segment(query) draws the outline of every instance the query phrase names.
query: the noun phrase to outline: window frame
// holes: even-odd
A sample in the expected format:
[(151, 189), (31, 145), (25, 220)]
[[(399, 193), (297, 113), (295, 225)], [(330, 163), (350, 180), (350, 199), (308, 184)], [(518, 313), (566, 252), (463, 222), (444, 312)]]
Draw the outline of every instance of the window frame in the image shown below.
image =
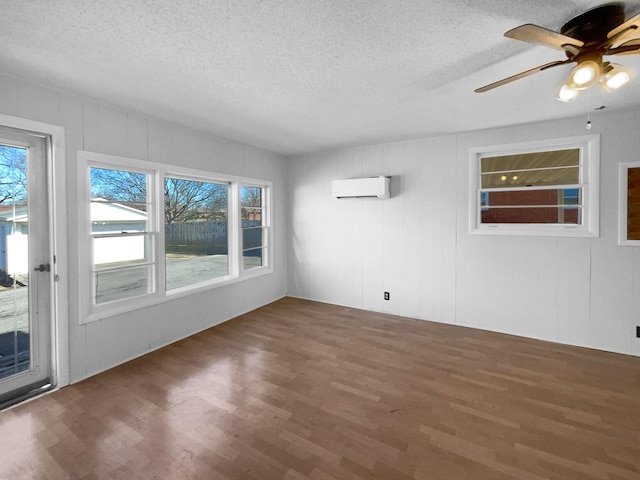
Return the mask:
[[(240, 211), (239, 219), (240, 233), (240, 239), (239, 243), (240, 249), (240, 261), (239, 268), (241, 272), (250, 272), (261, 267), (261, 266), (249, 268), (245, 268), (244, 261), (244, 251), (262, 249), (261, 257), (263, 265), (269, 265), (270, 260), (271, 231), (267, 191), (264, 186), (253, 182), (240, 182), (238, 186), (240, 197), (239, 207)], [(243, 187), (252, 188), (261, 188), (261, 225), (258, 227), (242, 227), (242, 203), (241, 192)], [(244, 234), (245, 230), (259, 229), (261, 230), (262, 234), (261, 246), (247, 249), (244, 248)]]
[(625, 162), (619, 164), (619, 206), (618, 210), (619, 214), (618, 229), (618, 246), (640, 246), (640, 240), (628, 239), (628, 173), (629, 169), (640, 168), (640, 162)]
[[(145, 248), (148, 252), (146, 262), (135, 265), (102, 269), (103, 272), (131, 269), (144, 266), (147, 270), (147, 293), (117, 300), (115, 302), (122, 302), (155, 294), (157, 290), (156, 282), (158, 265), (156, 252), (157, 238), (159, 227), (156, 221), (157, 216), (155, 211), (157, 207), (152, 201), (155, 195), (151, 170), (147, 169), (128, 166), (119, 166), (109, 169), (141, 174), (146, 176), (146, 200), (147, 210), (146, 229), (142, 232), (133, 233), (128, 231), (114, 232), (93, 232), (93, 220), (91, 216), (91, 206), (94, 202), (91, 198), (91, 168), (98, 168), (105, 169), (104, 164), (97, 166), (89, 162), (87, 169), (89, 180), (88, 188), (89, 198), (89, 218), (88, 225), (90, 238), (89, 256), (84, 258), (91, 258), (91, 272), (86, 284), (91, 286), (91, 291), (96, 293), (96, 269), (93, 260), (94, 245), (97, 239), (142, 237)], [(99, 309), (103, 309), (102, 305), (107, 305), (113, 302), (95, 303), (93, 299), (90, 303)]]
[(161, 177), (157, 180), (162, 188), (161, 196), (164, 206), (164, 182), (167, 178), (210, 183), (223, 184), (227, 184), (227, 212), (227, 250), (228, 254), (227, 271), (227, 275), (215, 277), (188, 285), (167, 289), (166, 281), (166, 254), (165, 227), (164, 208), (160, 215), (160, 229), (162, 237), (161, 242), (162, 250), (160, 254), (163, 260), (162, 270), (159, 275), (162, 287), (167, 296), (171, 296), (208, 286), (229, 281), (233, 279), (237, 271), (232, 264), (232, 244), (236, 236), (232, 232), (232, 223), (230, 218), (232, 198), (232, 186), (233, 182), (227, 179), (222, 179), (220, 175), (216, 174), (216, 177), (211, 177), (211, 173), (200, 172), (196, 174), (191, 171), (191, 173), (185, 173), (185, 169), (178, 171), (173, 169), (164, 171)]
[[(469, 232), (474, 235), (554, 236), (559, 237), (599, 237), (599, 138), (599, 134), (589, 135), (477, 147), (469, 148)], [(541, 224), (509, 223), (483, 224), (481, 214), (482, 207), (480, 197), (482, 191), (481, 176), (481, 159), (485, 157), (501, 156), (571, 149), (579, 149), (579, 186), (585, 199), (580, 224)], [(536, 190), (541, 187), (528, 187)]]
[[(273, 244), (270, 237), (266, 248), (268, 252), (262, 266), (245, 271), (242, 267), (242, 239), (240, 210), (240, 185), (258, 186), (263, 189), (264, 207), (269, 227), (271, 223), (271, 201), (273, 185), (270, 181), (199, 170), (88, 151), (78, 150), (78, 200), (79, 276), (82, 289), (80, 296), (80, 325), (127, 312), (152, 306), (168, 301), (272, 273)], [(148, 177), (148, 200), (152, 212), (148, 221), (148, 228), (151, 240), (151, 260), (155, 265), (155, 270), (149, 279), (153, 284), (153, 291), (145, 295), (94, 305), (92, 289), (93, 283), (93, 266), (90, 197), (91, 181), (90, 172), (93, 167), (146, 173)], [(166, 290), (166, 262), (164, 220), (164, 177), (228, 184), (228, 215), (227, 220), (228, 242), (228, 275), (214, 278), (189, 285)], [(268, 236), (273, 235), (270, 227)]]

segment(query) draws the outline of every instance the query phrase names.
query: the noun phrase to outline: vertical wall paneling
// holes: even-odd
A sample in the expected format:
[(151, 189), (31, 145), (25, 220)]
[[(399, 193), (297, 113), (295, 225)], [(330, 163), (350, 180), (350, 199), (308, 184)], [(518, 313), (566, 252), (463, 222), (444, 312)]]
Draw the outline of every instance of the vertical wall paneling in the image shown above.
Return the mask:
[(546, 340), (554, 340), (557, 338), (556, 333), (558, 318), (558, 305), (560, 290), (558, 284), (558, 270), (560, 267), (558, 263), (558, 239), (551, 237), (543, 237), (539, 239), (539, 252), (538, 256), (533, 258), (537, 265), (538, 283), (538, 297), (535, 304), (531, 303), (528, 307), (537, 311), (538, 317), (537, 334), (532, 336)]
[[(422, 274), (419, 261), (421, 254), (421, 239), (424, 228), (424, 217), (425, 209), (422, 203), (423, 191), (430, 187), (423, 183), (420, 166), (423, 159), (421, 142), (411, 142), (394, 144), (392, 157), (402, 158), (401, 162), (394, 162), (390, 164), (389, 174), (394, 175), (393, 179), (395, 192), (401, 202), (401, 213), (398, 217), (400, 225), (402, 243), (397, 249), (402, 255), (402, 267), (394, 272), (393, 302), (401, 315), (416, 317), (421, 315), (421, 282)], [(401, 172), (393, 170), (401, 165)]]
[[(333, 286), (335, 293), (334, 298), (337, 298), (340, 304), (348, 304), (352, 295), (353, 264), (349, 258), (349, 252), (351, 248), (348, 240), (353, 238), (353, 226), (352, 222), (353, 214), (353, 205), (357, 202), (339, 200), (330, 197), (328, 204), (332, 204), (333, 214), (337, 226), (338, 232), (345, 232), (345, 235), (336, 235), (334, 234), (329, 237), (332, 245), (332, 251), (326, 253), (334, 256), (339, 259), (337, 267), (340, 268), (329, 283)], [(351, 178), (350, 169), (351, 171), (350, 150), (340, 151), (340, 161), (333, 165), (333, 173), (326, 186), (327, 191), (330, 196), (331, 181), (337, 179)]]
[[(457, 206), (457, 186), (458, 179), (467, 175), (459, 175), (456, 162), (458, 146), (456, 136), (446, 136), (436, 140), (436, 161), (442, 163), (444, 167), (441, 177), (434, 179), (438, 186), (434, 189), (438, 192), (439, 203), (435, 218), (440, 226), (439, 233), (439, 242), (441, 249), (436, 253), (439, 265), (438, 273), (441, 280), (439, 284), (441, 288), (438, 306), (441, 318), (448, 323), (456, 323), (456, 294), (457, 260), (456, 256), (457, 246), (457, 217), (458, 213)], [(444, 162), (440, 159), (450, 159)]]
[(516, 312), (518, 317), (514, 319), (514, 309), (518, 308), (514, 303), (514, 292), (520, 287), (514, 283), (514, 279), (515, 273), (513, 267), (514, 259), (518, 254), (518, 248), (514, 244), (514, 238), (509, 236), (499, 236), (494, 239), (493, 247), (494, 267), (493, 276), (487, 279), (490, 283), (492, 288), (489, 298), (493, 298), (493, 304), (487, 313), (494, 318), (487, 318), (488, 325), (502, 332), (516, 332), (515, 327), (520, 318), (520, 311)]
[[(615, 282), (605, 281), (602, 289), (604, 315), (601, 320), (603, 325), (605, 345), (606, 349), (616, 351), (627, 350), (631, 348), (635, 333), (633, 314), (633, 261), (632, 257), (633, 251), (639, 249), (635, 247), (618, 247), (615, 252), (608, 253), (603, 274), (605, 279), (616, 278)], [(636, 319), (635, 325), (639, 324)], [(636, 277), (635, 281), (640, 280)]]
[[(21, 85), (15, 100), (18, 106), (15, 115), (21, 117), (20, 112), (29, 111), (32, 116), (29, 120), (35, 120), (54, 124), (58, 124), (60, 116), (60, 100), (61, 94), (50, 90), (40, 85), (34, 85), (20, 81)], [(2, 113), (8, 113), (3, 111)]]
[(420, 217), (420, 228), (416, 233), (418, 237), (415, 262), (419, 272), (420, 317), (429, 318), (434, 318), (434, 287), (436, 279), (434, 265), (435, 200), (437, 195), (435, 187), (439, 173), (437, 169), (439, 163), (435, 161), (435, 148), (433, 139), (419, 142), (419, 155), (414, 161), (418, 166), (420, 173), (416, 176), (420, 179), (419, 196), (419, 203), (417, 208), (409, 208), (409, 212)]
[(148, 160), (148, 120), (144, 117), (140, 115), (128, 112), (126, 120), (127, 125), (126, 132), (126, 157), (144, 160)]
[[(635, 325), (640, 325), (640, 247), (617, 247), (617, 164), (623, 161), (637, 161), (640, 148), (638, 112), (602, 113), (592, 118), (593, 130), (584, 131), (584, 117), (580, 117), (382, 145), (377, 145), (289, 158), (290, 188), (294, 193), (304, 189), (308, 195), (297, 195), (291, 211), (292, 245), (289, 294), (329, 302), (554, 341), (626, 353), (640, 353), (640, 340), (635, 339)], [(576, 136), (588, 133), (601, 135), (600, 238), (573, 238), (498, 236), (477, 236), (469, 234), (469, 148), (475, 147)], [(295, 251), (295, 239), (304, 238), (318, 249), (320, 245), (300, 213), (321, 209), (324, 199), (313, 190), (322, 177), (317, 174), (317, 164), (327, 165), (337, 174), (364, 176), (387, 172), (392, 175), (399, 195), (383, 201), (357, 200), (334, 219), (324, 217), (324, 228), (335, 231), (342, 244), (338, 257), (352, 263), (355, 268), (343, 268), (335, 257), (317, 269), (306, 256)], [(298, 279), (326, 276), (328, 272), (341, 272), (355, 289), (335, 295), (308, 283), (304, 289)], [(382, 301), (382, 291), (391, 291), (392, 301)], [(362, 297), (353, 293), (361, 281)]]
[(512, 254), (509, 267), (512, 273), (512, 284), (513, 288), (511, 298), (512, 309), (509, 315), (513, 324), (507, 327), (506, 331), (512, 331), (522, 336), (535, 337), (539, 335), (539, 310), (535, 307), (539, 304), (540, 298), (539, 284), (540, 286), (539, 263), (535, 259), (539, 257), (539, 237), (524, 237), (517, 243)]
[[(632, 290), (631, 294), (632, 296), (631, 315), (630, 320), (632, 333), (636, 331), (636, 327), (640, 326), (640, 248), (635, 248), (632, 254)], [(632, 343), (631, 352), (636, 355), (640, 355), (640, 338), (633, 337), (631, 343)]]
[(98, 105), (98, 122), (96, 132), (98, 139), (98, 143), (96, 151), (124, 157), (128, 155), (128, 137), (129, 125), (127, 113), (121, 110), (106, 106)]
[(591, 242), (577, 239), (569, 239), (571, 278), (567, 279), (571, 286), (569, 310), (570, 316), (569, 335), (565, 342), (580, 345), (589, 345), (589, 336), (590, 314), (589, 306), (590, 302), (591, 262)]
[(562, 342), (569, 342), (571, 331), (571, 312), (570, 308), (572, 303), (571, 295), (575, 292), (574, 282), (579, 281), (575, 279), (571, 267), (571, 243), (569, 239), (561, 238), (558, 242), (558, 248), (556, 260), (557, 266), (557, 305), (556, 303), (558, 321), (556, 322), (554, 340)]
[[(62, 126), (65, 130), (66, 164), (63, 173), (66, 186), (68, 264), (59, 266), (59, 273), (69, 279), (68, 311), (58, 313), (69, 317), (69, 379), (74, 382), (137, 356), (282, 297), (286, 293), (289, 228), (286, 207), (286, 160), (280, 156), (254, 148), (237, 144), (119, 108), (0, 75), (0, 113)], [(150, 160), (231, 175), (241, 175), (273, 181), (274, 188), (273, 225), (285, 229), (274, 233), (274, 273), (151, 307), (89, 323), (81, 323), (79, 316), (79, 294), (78, 273), (82, 259), (78, 258), (77, 150), (87, 150), (113, 155)]]
[[(392, 181), (394, 185), (395, 194), (388, 200), (377, 200), (383, 211), (382, 225), (383, 241), (383, 254), (382, 261), (384, 282), (378, 293), (378, 297), (382, 311), (396, 311), (401, 314), (405, 314), (409, 296), (409, 286), (412, 278), (410, 262), (410, 254), (406, 243), (408, 235), (404, 228), (406, 224), (404, 215), (407, 203), (406, 179), (408, 162), (402, 144), (390, 144), (384, 146), (384, 165), (380, 171), (380, 175), (393, 175)], [(389, 301), (385, 301), (383, 295), (385, 291), (390, 292), (391, 296)], [(395, 302), (398, 306), (394, 307)]]
[(0, 104), (2, 107), (2, 114), (15, 116), (19, 116), (20, 112), (24, 111), (20, 104), (20, 100), (22, 96), (21, 85), (15, 78), (5, 77), (2, 80), (2, 88), (0, 88)]
[[(307, 251), (307, 255), (312, 255), (317, 274), (314, 278), (314, 289), (320, 293), (320, 298), (326, 300), (336, 297), (337, 287), (333, 267), (335, 265), (339, 272), (340, 279), (339, 284), (343, 285), (347, 281), (345, 263), (336, 255), (338, 246), (342, 240), (342, 236), (335, 235), (335, 230), (331, 227), (336, 225), (335, 211), (332, 204), (334, 200), (331, 195), (331, 182), (335, 174), (335, 165), (321, 163), (318, 168), (318, 176), (321, 181), (314, 185), (314, 196), (323, 200), (318, 205), (312, 218), (315, 232), (314, 247), (311, 251)], [(339, 265), (335, 264), (337, 258)]]
[(104, 369), (104, 365), (101, 359), (105, 356), (106, 350), (113, 346), (114, 342), (118, 342), (120, 338), (115, 338), (112, 336), (105, 337), (108, 332), (104, 332), (103, 325), (103, 321), (96, 321), (80, 326), (76, 326), (77, 329), (85, 333), (85, 349), (86, 347), (85, 358), (74, 358), (73, 362), (81, 363), (83, 367), (81, 374), (81, 378), (97, 373)]
[[(98, 104), (89, 100), (83, 100), (82, 104), (83, 108), (82, 128), (83, 140), (83, 149), (90, 151), (100, 151), (100, 108)], [(107, 154), (110, 152), (99, 152)]]
[[(391, 309), (388, 305), (384, 305), (383, 293), (388, 280), (385, 276), (386, 263), (388, 262), (388, 255), (393, 254), (385, 249), (385, 236), (387, 227), (384, 222), (385, 214), (385, 201), (374, 198), (364, 198), (355, 200), (362, 203), (363, 236), (362, 245), (363, 267), (362, 271), (363, 281), (363, 308), (379, 311)], [(363, 161), (363, 169), (361, 173), (362, 177), (378, 175), (384, 170), (384, 146), (362, 147)]]
[[(345, 253), (346, 257), (346, 261), (350, 262), (352, 275), (350, 285), (350, 292), (349, 299), (345, 304), (362, 307), (363, 303), (363, 252), (362, 247), (364, 239), (362, 217), (363, 219), (363, 201), (358, 202), (348, 202), (347, 206), (349, 214), (347, 218), (347, 221), (350, 234), (349, 238), (343, 239), (347, 249)], [(361, 178), (363, 169), (362, 160), (362, 149), (350, 149), (348, 157), (348, 168), (345, 172), (345, 178)]]

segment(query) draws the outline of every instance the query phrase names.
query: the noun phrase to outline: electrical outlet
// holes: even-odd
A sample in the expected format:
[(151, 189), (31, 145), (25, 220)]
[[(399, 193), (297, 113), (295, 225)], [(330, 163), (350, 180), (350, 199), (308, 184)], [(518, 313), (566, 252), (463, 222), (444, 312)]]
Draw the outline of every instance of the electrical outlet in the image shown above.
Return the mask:
[(389, 299), (390, 301), (390, 293), (388, 292), (384, 292), (384, 300), (388, 301)]

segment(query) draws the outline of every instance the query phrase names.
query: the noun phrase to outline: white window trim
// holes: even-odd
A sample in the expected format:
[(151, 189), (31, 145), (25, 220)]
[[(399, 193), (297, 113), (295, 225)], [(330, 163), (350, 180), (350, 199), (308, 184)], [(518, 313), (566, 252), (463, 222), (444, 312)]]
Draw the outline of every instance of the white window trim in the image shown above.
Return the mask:
[(0, 125), (17, 129), (45, 134), (50, 136), (50, 154), (48, 160), (51, 190), (49, 196), (52, 219), (51, 257), (50, 262), (54, 267), (55, 281), (51, 282), (52, 286), (51, 299), (52, 330), (51, 334), (52, 358), (52, 374), (57, 388), (69, 385), (69, 306), (68, 302), (69, 294), (69, 278), (67, 248), (67, 235), (66, 168), (65, 128), (61, 126), (4, 114), (0, 114)]
[[(245, 271), (241, 268), (241, 233), (239, 185), (253, 185), (262, 187), (265, 192), (265, 207), (270, 236), (272, 234), (271, 215), (272, 182), (253, 178), (228, 175), (153, 162), (87, 151), (78, 151), (78, 227), (79, 249), (79, 277), (82, 290), (80, 294), (80, 316), (79, 323), (83, 324), (139, 309), (145, 308), (162, 303), (272, 273), (272, 242), (269, 238), (268, 255), (263, 266)], [(227, 276), (217, 278), (167, 291), (164, 286), (165, 270), (164, 239), (164, 208), (154, 208), (148, 229), (157, 240), (152, 249), (153, 261), (156, 265), (155, 274), (152, 280), (155, 287), (154, 292), (143, 296), (126, 299), (94, 306), (91, 299), (92, 271), (90, 204), (90, 170), (91, 166), (135, 171), (150, 174), (149, 202), (155, 205), (164, 205), (164, 190), (161, 184), (165, 176), (208, 181), (228, 184), (229, 212), (228, 222), (229, 248), (229, 271)]]
[[(561, 237), (599, 237), (599, 154), (600, 150), (599, 143), (600, 138), (599, 134), (507, 144), (476, 147), (469, 149), (469, 230), (471, 234), (480, 235), (552, 236)], [(481, 209), (478, 192), (480, 188), (480, 159), (485, 156), (508, 155), (562, 149), (579, 147), (580, 151), (581, 177), (580, 181), (583, 186), (583, 194), (585, 199), (582, 218), (582, 225), (544, 224), (481, 224)]]
[[(271, 189), (264, 189), (264, 184), (257, 183), (254, 181), (242, 181), (238, 183), (238, 191), (243, 187), (254, 187), (263, 188), (262, 193), (263, 196), (262, 201), (263, 202), (261, 215), (263, 219), (263, 223), (261, 228), (266, 229), (267, 233), (267, 244), (262, 246), (263, 250), (262, 260), (264, 264), (271, 265), (272, 239), (271, 216), (270, 199)], [(257, 267), (246, 270), (244, 268), (244, 263), (243, 255), (244, 249), (242, 241), (243, 239), (243, 234), (241, 210), (241, 201), (238, 205), (239, 212), (237, 224), (237, 232), (239, 240), (237, 243), (239, 250), (237, 267), (241, 273), (247, 274), (262, 267)]]
[(628, 189), (628, 170), (631, 168), (640, 168), (640, 162), (626, 162), (619, 164), (619, 217), (618, 244), (621, 246), (640, 246), (640, 240), (629, 240), (627, 237)]

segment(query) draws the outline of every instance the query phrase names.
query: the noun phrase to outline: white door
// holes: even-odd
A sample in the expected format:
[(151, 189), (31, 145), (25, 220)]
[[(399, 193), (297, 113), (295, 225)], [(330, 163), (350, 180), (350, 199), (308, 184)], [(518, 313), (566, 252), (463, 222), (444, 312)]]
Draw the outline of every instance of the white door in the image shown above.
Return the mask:
[(48, 140), (46, 136), (0, 127), (0, 408), (50, 385), (52, 373), (51, 337), (53, 268), (51, 264), (50, 219), (48, 168)]

